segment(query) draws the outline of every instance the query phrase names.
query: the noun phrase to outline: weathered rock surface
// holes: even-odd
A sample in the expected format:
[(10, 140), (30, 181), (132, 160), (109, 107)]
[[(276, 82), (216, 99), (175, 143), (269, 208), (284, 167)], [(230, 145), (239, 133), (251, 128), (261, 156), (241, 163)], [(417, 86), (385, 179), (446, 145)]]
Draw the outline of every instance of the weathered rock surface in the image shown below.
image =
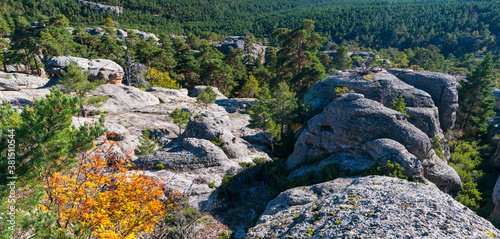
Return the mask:
[(85, 71), (89, 71), (89, 80), (104, 80), (108, 83), (113, 84), (121, 84), (122, 79), (124, 75), (124, 71), (122, 67), (116, 63), (110, 60), (104, 59), (93, 59), (91, 60), (83, 58), (68, 56), (59, 56), (50, 58), (47, 62), (47, 67), (46, 71), (50, 74), (60, 75), (62, 70), (66, 70), (67, 66), (73, 63), (77, 64), (80, 67)]
[(189, 96), (188, 97), (188, 93), (187, 89), (170, 89), (157, 87), (153, 87), (148, 89), (145, 91), (149, 92), (154, 95), (159, 99), (161, 103), (172, 103), (176, 101), (189, 101), (191, 100)]
[(430, 95), (424, 91), (416, 88), (402, 81), (393, 75), (384, 71), (373, 74), (367, 75), (363, 75), (356, 72), (341, 72), (326, 78), (312, 86), (304, 98), (305, 104), (311, 105), (313, 114), (318, 114), (333, 100), (339, 97), (334, 93), (336, 88), (340, 88), (345, 87), (357, 93), (363, 94), (367, 98), (380, 102), (389, 108), (394, 100), (402, 95), (405, 100), (406, 106), (412, 108), (407, 112), (410, 117), (410, 121), (426, 133), (431, 139), (435, 136), (444, 137), (439, 124), (438, 112)]
[[(230, 52), (230, 48), (236, 49), (243, 50), (245, 46), (245, 39), (244, 41), (245, 36), (229, 36), (228, 38), (215, 47), (218, 50), (225, 54), (231, 53)], [(261, 56), (263, 59), (266, 53), (267, 46), (265, 46), (261, 43), (260, 42), (258, 43), (254, 43), (253, 45), (253, 49), (252, 56), (255, 58)], [(264, 58), (263, 61), (261, 62), (264, 62)]]
[(4, 100), (6, 101), (14, 107), (12, 108), (19, 108), (17, 109), (27, 106), (32, 106), (35, 100), (36, 99), (40, 99), (44, 97), (48, 94), (50, 94), (50, 90), (46, 88), (41, 88), (43, 89), (20, 89), (20, 91), (6, 91), (0, 90), (0, 103), (1, 105)]
[(20, 88), (19, 87), (8, 82), (3, 80), (4, 81), (0, 80), (0, 87), (6, 90), (11, 91), (20, 91)]
[(159, 99), (153, 95), (147, 92), (144, 92), (136, 88), (123, 85), (101, 85), (92, 93), (95, 95), (103, 95), (111, 97), (96, 110), (103, 111), (110, 113), (116, 113), (128, 111), (141, 108), (148, 106), (154, 105), (160, 103)]
[(445, 131), (453, 129), (456, 118), (456, 111), (458, 108), (458, 93), (457, 88), (458, 82), (456, 78), (450, 75), (442, 73), (422, 71), (416, 72), (405, 70), (399, 70), (395, 69), (389, 71), (401, 80), (408, 84), (413, 86), (430, 94), (435, 104), (439, 110), (439, 117), (442, 129)]
[(397, 163), (402, 166), (406, 170), (402, 173), (410, 177), (423, 177), (423, 169), (420, 162), (417, 157), (412, 154), (408, 152), (404, 146), (398, 142), (391, 139), (383, 138), (370, 141), (362, 145), (362, 149), (369, 154), (372, 158), (377, 160), (380, 162), (388, 162)]
[(439, 116), (439, 111), (437, 107), (407, 107), (408, 121), (424, 132), (431, 139), (438, 135), (440, 138), (444, 138), (442, 130), (440, 127)]
[(500, 237), (500, 232), (492, 224), (432, 185), (427, 185), (394, 178), (374, 176), (357, 178), (341, 178), (331, 181), (311, 186), (294, 188), (281, 193), (278, 197), (270, 202), (254, 228), (249, 229), (246, 238), (485, 238)]
[(81, 3), (86, 6), (90, 7), (92, 10), (100, 13), (101, 12), (113, 12), (117, 14), (119, 14), (123, 13), (123, 7), (119, 6), (114, 6), (101, 4), (83, 0), (76, 0), (76, 1)]
[(35, 76), (26, 74), (18, 73), (10, 73), (0, 72), (0, 87), (6, 89), (6, 90), (17, 91), (21, 90), (21, 88), (37, 88), (45, 86), (49, 82), (49, 78), (39, 77)]
[(357, 93), (363, 94), (367, 98), (380, 102), (386, 106), (390, 106), (393, 100), (403, 95), (407, 107), (434, 107), (434, 102), (429, 94), (403, 82), (393, 75), (386, 72), (382, 72), (371, 75), (365, 75), (349, 72), (341, 72), (328, 77), (313, 85), (305, 97), (305, 103), (311, 105), (313, 112), (321, 112), (330, 102), (339, 97), (334, 93), (336, 88), (341, 87), (345, 87)]
[(149, 33), (134, 29), (131, 30), (131, 31), (138, 35), (142, 40), (149, 40), (149, 38), (151, 38), (156, 42), (158, 42), (160, 40), (155, 34), (151, 33)]
[(492, 197), (495, 207), (491, 214), (491, 218), (495, 220), (500, 220), (500, 176), (497, 180), (497, 181), (493, 190)]
[[(406, 116), (384, 106), (378, 102), (364, 98), (362, 94), (346, 94), (330, 103), (322, 113), (309, 120), (307, 127), (299, 137), (295, 145), (294, 151), (286, 161), (286, 166), (291, 169), (304, 162), (329, 156), (335, 153), (363, 150), (373, 156), (377, 156), (373, 147), (365, 146), (370, 141), (388, 138), (399, 143), (392, 143), (390, 151), (386, 141), (379, 150), (389, 152), (395, 149), (396, 156), (409, 162), (413, 156), (417, 158), (424, 170), (424, 177), (437, 185), (442, 191), (454, 194), (458, 193), (462, 187), (460, 179), (455, 171), (437, 156), (432, 148), (431, 142), (428, 136), (409, 122), (405, 120)], [(419, 172), (418, 168), (410, 168), (418, 164), (404, 164), (410, 167), (405, 170)], [(402, 151), (401, 144), (408, 152)], [(380, 157), (374, 157), (374, 161)]]
[(495, 98), (496, 102), (496, 106), (495, 104), (494, 109), (496, 112), (500, 111), (500, 89), (494, 89), (493, 94)]
[(228, 158), (234, 159), (239, 162), (244, 161), (250, 162), (255, 157), (258, 150), (249, 143), (233, 134), (230, 129), (230, 119), (227, 114), (219, 113), (211, 113), (205, 112), (191, 117), (181, 138), (187, 138), (191, 137), (201, 139), (205, 139), (211, 141), (220, 141), (220, 148), (224, 151)]
[[(163, 164), (168, 169), (179, 170), (184, 172), (193, 171), (198, 171), (210, 168), (217, 171), (226, 173), (225, 168), (232, 172), (242, 168), (236, 163), (228, 163), (229, 159), (222, 150), (222, 149), (205, 139), (185, 138), (178, 144), (169, 146), (146, 156), (139, 157), (137, 161), (142, 163), (146, 163), (149, 165), (154, 165)], [(221, 167), (219, 167), (226, 163), (234, 166), (234, 169)]]
[[(207, 87), (208, 86), (195, 86), (190, 96), (192, 97), (196, 97), (202, 93)], [(212, 87), (213, 91), (218, 94), (216, 100), (222, 100), (229, 99), (221, 93), (218, 89), (217, 87)]]

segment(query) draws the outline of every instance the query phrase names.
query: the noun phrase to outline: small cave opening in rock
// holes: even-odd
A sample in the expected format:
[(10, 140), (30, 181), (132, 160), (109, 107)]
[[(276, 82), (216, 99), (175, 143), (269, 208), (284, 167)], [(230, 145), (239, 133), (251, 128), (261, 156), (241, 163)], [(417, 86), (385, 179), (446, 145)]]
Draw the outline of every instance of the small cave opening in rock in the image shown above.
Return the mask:
[(322, 125), (321, 127), (320, 125), (320, 130), (324, 132), (325, 131), (334, 133), (332, 132), (334, 131), (332, 126), (328, 125)]

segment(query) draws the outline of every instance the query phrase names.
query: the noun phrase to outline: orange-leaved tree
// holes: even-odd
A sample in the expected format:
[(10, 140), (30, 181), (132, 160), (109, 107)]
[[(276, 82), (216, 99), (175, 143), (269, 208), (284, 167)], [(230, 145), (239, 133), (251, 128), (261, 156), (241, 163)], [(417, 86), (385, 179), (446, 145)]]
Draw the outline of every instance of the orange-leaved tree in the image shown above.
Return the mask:
[[(80, 157), (76, 169), (66, 172), (57, 172), (47, 179), (45, 183), (47, 195), (41, 206), (43, 210), (54, 210), (57, 215), (57, 227), (78, 237), (119, 238), (134, 238), (144, 233), (152, 233), (156, 223), (164, 216), (167, 211), (173, 209), (176, 204), (173, 197), (165, 197), (169, 202), (165, 203), (159, 200), (164, 195), (162, 182), (157, 179), (144, 176), (140, 171), (128, 171), (127, 167), (133, 166), (128, 162), (128, 156), (124, 159), (119, 159), (110, 154), (110, 147), (98, 147), (94, 146), (93, 150), (85, 153)], [(104, 141), (112, 145), (117, 142)]]

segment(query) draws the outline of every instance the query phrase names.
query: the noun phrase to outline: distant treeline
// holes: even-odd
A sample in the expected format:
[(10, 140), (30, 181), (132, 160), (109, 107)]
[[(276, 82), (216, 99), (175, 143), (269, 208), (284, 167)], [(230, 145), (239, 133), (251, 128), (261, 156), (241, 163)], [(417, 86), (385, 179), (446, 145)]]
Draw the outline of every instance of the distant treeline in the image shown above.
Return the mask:
[(117, 20), (123, 28), (135, 28), (156, 33), (197, 34), (208, 31), (226, 35), (241, 35), (245, 32), (249, 32), (260, 38), (268, 38), (273, 45), (278, 42), (270, 36), (274, 30), (281, 27), (294, 28), (300, 25), (304, 19), (315, 20), (315, 31), (337, 43), (353, 41), (363, 47), (375, 49), (395, 47), (401, 50), (406, 48), (436, 46), (445, 57), (452, 53), (456, 58), (470, 52), (480, 54), (489, 50), (496, 51), (500, 27), (500, 1), (424, 0), (420, 1), (402, 0), (373, 1), (319, 0), (302, 1), (278, 0), (250, 0), (238, 1), (220, 0), (216, 1), (202, 0), (198, 1), (190, 0), (114, 0), (94, 1), (100, 3), (123, 6), (126, 11), (119, 16), (110, 12), (97, 13), (73, 0), (50, 0), (44, 1), (22, 0), (6, 0), (0, 7), (3, 14), (23, 14), (33, 21), (44, 15), (48, 16), (62, 13), (75, 25), (88, 26), (103, 25), (107, 16)]

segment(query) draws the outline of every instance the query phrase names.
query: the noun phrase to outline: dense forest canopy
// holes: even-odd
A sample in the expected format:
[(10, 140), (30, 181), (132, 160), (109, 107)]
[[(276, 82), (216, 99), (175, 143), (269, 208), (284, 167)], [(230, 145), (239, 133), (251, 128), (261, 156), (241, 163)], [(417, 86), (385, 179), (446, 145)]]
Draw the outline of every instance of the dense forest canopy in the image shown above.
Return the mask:
[(217, 1), (137, 0), (122, 1), (116, 0), (94, 1), (105, 4), (123, 6), (124, 12), (120, 15), (108, 12), (98, 13), (73, 0), (58, 0), (40, 1), (24, 0), (18, 1), (8, 0), (0, 5), (3, 14), (25, 14), (29, 20), (35, 21), (39, 16), (63, 13), (73, 25), (97, 26), (103, 24), (106, 18), (110, 17), (119, 22), (121, 27), (139, 29), (156, 33), (172, 33), (186, 35), (190, 33), (200, 34), (207, 31), (228, 35), (241, 35), (245, 32), (249, 32), (260, 38), (268, 38), (271, 43), (278, 43), (270, 36), (276, 28), (294, 28), (300, 25), (305, 18), (316, 21), (316, 31), (338, 44), (344, 41), (353, 41), (364, 47), (376, 49), (391, 47), (402, 49), (414, 47), (426, 47), (432, 44), (438, 47), (443, 55), (448, 56), (451, 52), (455, 57), (471, 52), (480, 54), (488, 50), (497, 50), (497, 37), (500, 33), (500, 1), (427, 0), (417, 1), (403, 0), (371, 1), (321, 0), (301, 1), (297, 0), (293, 1), (282, 0), (274, 1), (265, 0), (255, 1), (248, 0), (236, 1), (221, 0)]

